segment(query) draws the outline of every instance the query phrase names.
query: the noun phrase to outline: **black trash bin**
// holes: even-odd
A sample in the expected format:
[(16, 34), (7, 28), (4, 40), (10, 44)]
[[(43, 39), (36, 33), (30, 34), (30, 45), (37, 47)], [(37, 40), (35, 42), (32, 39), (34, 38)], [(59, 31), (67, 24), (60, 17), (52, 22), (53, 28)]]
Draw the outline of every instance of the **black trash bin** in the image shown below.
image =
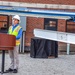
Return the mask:
[(37, 58), (47, 58), (51, 56), (54, 56), (55, 58), (58, 57), (58, 43), (55, 41), (45, 39), (39, 38), (31, 38), (31, 44), (30, 57)]

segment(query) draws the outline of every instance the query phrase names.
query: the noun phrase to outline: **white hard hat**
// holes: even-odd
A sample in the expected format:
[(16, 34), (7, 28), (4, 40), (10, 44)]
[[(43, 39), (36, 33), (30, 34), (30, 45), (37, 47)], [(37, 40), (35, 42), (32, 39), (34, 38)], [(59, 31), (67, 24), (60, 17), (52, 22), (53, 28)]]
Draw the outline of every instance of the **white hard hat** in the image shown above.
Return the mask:
[(16, 15), (12, 18), (15, 19), (16, 19), (20, 21), (20, 19), (19, 15)]

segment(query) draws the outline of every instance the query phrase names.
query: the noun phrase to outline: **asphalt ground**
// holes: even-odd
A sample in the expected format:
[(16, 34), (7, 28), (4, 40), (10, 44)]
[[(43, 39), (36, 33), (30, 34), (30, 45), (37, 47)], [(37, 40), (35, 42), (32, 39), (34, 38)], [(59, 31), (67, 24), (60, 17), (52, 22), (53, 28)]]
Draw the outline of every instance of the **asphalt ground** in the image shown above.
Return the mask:
[[(58, 58), (32, 58), (30, 57), (30, 53), (27, 53), (23, 54), (19, 54), (19, 62), (20, 60), (19, 65), (19, 69), (18, 73), (14, 74), (16, 73), (5, 73), (2, 75), (75, 75), (75, 55), (58, 55)], [(9, 68), (10, 63), (10, 59), (8, 54), (6, 52), (5, 57), (5, 70)], [(1, 59), (2, 55), (1, 53), (0, 55), (0, 68), (1, 70), (1, 65), (2, 57)]]

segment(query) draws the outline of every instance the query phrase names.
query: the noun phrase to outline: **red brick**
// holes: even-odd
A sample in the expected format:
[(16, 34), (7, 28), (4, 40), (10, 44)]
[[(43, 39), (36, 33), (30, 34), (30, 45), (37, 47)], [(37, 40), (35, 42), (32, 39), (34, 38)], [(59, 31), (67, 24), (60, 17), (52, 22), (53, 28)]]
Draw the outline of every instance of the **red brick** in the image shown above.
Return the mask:
[(74, 5), (75, 5), (75, 0), (0, 0), (1, 1), (10, 1), (21, 2), (34, 3), (40, 3), (53, 4), (64, 4), (69, 5), (67, 4)]
[(64, 20), (60, 19), (59, 21), (58, 19), (58, 31), (60, 31), (65, 32), (66, 30), (66, 20)]

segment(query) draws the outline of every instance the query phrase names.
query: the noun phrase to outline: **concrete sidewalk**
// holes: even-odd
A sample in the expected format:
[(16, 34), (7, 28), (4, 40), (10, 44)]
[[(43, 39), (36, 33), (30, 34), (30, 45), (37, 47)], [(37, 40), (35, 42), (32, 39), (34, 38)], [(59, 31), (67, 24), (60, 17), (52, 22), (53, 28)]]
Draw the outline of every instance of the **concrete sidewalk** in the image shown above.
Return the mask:
[[(75, 75), (75, 55), (58, 55), (58, 58), (46, 59), (42, 58), (44, 59), (40, 58), (41, 59), (37, 58), (31, 58), (29, 53), (25, 54), (19, 54), (20, 63), (19, 68), (19, 72), (17, 74), (11, 73), (7, 73), (2, 75)], [(9, 68), (10, 58), (9, 60), (9, 56), (10, 55), (6, 54), (5, 63), (5, 69), (8, 69)], [(0, 55), (0, 69), (1, 67), (1, 53)]]

